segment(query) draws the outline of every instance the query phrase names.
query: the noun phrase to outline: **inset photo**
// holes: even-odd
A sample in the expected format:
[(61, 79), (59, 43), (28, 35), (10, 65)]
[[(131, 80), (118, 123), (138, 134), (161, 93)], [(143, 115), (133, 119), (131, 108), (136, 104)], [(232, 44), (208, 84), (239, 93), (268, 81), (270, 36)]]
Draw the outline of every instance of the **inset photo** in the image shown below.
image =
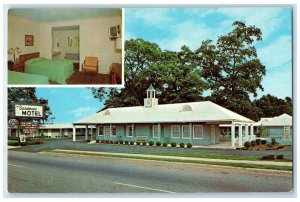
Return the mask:
[(123, 70), (122, 67), (122, 8), (12, 8), (8, 10), (7, 57), (8, 85), (113, 85), (122, 85)]

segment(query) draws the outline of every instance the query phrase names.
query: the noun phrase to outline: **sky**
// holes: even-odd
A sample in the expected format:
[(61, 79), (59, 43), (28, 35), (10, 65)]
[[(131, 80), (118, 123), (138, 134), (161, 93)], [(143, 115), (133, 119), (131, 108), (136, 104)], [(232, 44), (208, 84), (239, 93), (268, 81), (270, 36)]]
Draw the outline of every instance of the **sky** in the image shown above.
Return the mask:
[[(240, 7), (232, 8), (226, 7), (211, 8), (207, 7), (205, 8), (149, 8), (145, 9), (139, 8), (130, 8), (125, 10), (125, 40), (131, 39), (142, 38), (145, 40), (157, 43), (164, 50), (169, 50), (178, 51), (182, 45), (187, 45), (193, 50), (197, 49), (203, 40), (211, 39), (215, 41), (218, 36), (226, 34), (232, 30), (232, 23), (237, 20), (245, 21), (246, 25), (254, 25), (262, 30), (262, 36), (263, 40), (255, 43), (259, 58), (266, 68), (266, 75), (262, 82), (264, 88), (264, 92), (258, 91), (258, 98), (266, 94), (270, 94), (284, 99), (287, 96), (292, 96), (292, 28), (291, 8), (287, 7), (260, 7), (246, 8)], [(82, 119), (95, 113), (103, 107), (103, 103), (93, 97), (90, 89), (84, 88), (37, 88), (37, 96), (45, 98), (49, 100), (49, 104), (54, 114), (55, 118), (54, 123), (71, 123)]]

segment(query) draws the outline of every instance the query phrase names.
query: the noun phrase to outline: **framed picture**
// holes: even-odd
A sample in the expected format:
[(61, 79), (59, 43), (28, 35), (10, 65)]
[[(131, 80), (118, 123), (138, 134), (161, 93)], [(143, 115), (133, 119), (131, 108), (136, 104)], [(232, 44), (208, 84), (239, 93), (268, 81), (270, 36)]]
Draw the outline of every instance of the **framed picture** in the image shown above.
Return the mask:
[(25, 46), (33, 46), (34, 44), (34, 36), (32, 35), (25, 35)]

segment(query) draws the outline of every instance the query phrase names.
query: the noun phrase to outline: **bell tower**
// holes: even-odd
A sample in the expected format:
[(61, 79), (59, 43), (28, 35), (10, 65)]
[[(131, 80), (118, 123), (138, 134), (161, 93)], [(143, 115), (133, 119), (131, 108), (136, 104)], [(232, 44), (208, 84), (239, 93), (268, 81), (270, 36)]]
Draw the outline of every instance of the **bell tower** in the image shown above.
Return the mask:
[(147, 91), (147, 98), (144, 98), (144, 107), (146, 108), (150, 108), (154, 106), (158, 105), (158, 99), (154, 96), (156, 95), (156, 91), (152, 85), (152, 83), (147, 90), (146, 93)]

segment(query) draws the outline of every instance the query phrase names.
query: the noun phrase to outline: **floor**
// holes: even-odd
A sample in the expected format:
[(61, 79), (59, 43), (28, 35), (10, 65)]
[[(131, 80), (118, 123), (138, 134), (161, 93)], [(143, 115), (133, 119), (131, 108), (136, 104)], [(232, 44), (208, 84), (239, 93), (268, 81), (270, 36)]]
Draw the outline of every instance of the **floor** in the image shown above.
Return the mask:
[(67, 84), (110, 84), (109, 74), (102, 74), (90, 73), (75, 71), (69, 78), (67, 81)]

